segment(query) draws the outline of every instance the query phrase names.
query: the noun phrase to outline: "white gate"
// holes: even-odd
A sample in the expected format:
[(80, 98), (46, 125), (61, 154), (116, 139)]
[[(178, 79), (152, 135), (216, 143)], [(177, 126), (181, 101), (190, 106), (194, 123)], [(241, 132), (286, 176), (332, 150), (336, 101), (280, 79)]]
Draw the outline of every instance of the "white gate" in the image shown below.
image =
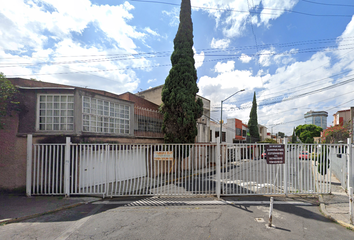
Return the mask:
[(66, 144), (36, 144), (28, 143), (27, 182), (27, 195), (87, 195), (122, 196), (181, 195), (185, 196), (204, 195), (230, 196), (239, 195), (266, 195), (309, 194), (330, 193), (331, 173), (333, 150), (347, 145), (337, 145), (291, 144), (285, 144), (285, 164), (267, 164), (265, 153), (265, 144), (173, 144), (130, 145), (112, 144), (71, 144), (69, 137)]
[(331, 173), (331, 167), (329, 155), (331, 150), (327, 145), (305, 144), (287, 144), (284, 146), (285, 164), (267, 164), (265, 150), (266, 144), (238, 144), (236, 145), (222, 145), (222, 153), (221, 166), (221, 194), (226, 195), (275, 195), (298, 194), (309, 194), (330, 193)]

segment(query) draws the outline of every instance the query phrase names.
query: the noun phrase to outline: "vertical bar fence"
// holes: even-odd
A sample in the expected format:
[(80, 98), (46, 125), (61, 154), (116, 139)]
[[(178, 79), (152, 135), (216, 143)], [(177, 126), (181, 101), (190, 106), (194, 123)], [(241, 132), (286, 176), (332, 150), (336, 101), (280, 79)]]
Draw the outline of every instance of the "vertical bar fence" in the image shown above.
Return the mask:
[(66, 144), (32, 144), (27, 161), (27, 195), (98, 195), (106, 197), (125, 196), (206, 196), (271, 195), (304, 194), (313, 194), (330, 193), (331, 173), (332, 157), (345, 152), (347, 144), (285, 144), (285, 164), (267, 164), (265, 150), (267, 144), (222, 144), (218, 143), (170, 144), (74, 144), (68, 139)]

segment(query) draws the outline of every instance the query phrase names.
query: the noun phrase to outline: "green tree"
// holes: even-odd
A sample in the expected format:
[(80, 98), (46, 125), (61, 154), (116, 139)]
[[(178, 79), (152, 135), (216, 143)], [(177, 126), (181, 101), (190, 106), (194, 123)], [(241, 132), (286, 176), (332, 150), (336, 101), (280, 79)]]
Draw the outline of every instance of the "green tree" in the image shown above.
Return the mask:
[(278, 132), (278, 136), (281, 136), (279, 137), (284, 138), (285, 137), (285, 133), (281, 132)]
[(197, 73), (195, 66), (193, 47), (193, 25), (191, 17), (191, 7), (190, 0), (182, 0), (180, 14), (180, 22), (178, 30), (174, 40), (174, 50), (171, 56), (172, 67), (166, 79), (162, 92), (162, 103), (163, 123), (162, 130), (164, 134), (164, 139), (166, 143), (194, 143), (197, 133), (196, 120), (202, 116), (203, 110), (203, 104), (201, 99), (196, 99), (196, 95), (199, 90), (197, 86)]
[(254, 94), (252, 106), (250, 114), (250, 118), (248, 122), (248, 126), (251, 139), (255, 141), (258, 141), (260, 136), (259, 136), (257, 111), (256, 93), (254, 91)]
[(342, 125), (333, 126), (329, 127), (323, 131), (322, 140), (323, 143), (337, 143), (342, 142), (346, 143), (347, 139), (348, 138), (349, 138), (351, 133), (350, 128), (351, 121), (350, 121), (341, 126)]
[(16, 100), (16, 96), (18, 92), (11, 82), (7, 79), (6, 78), (4, 74), (0, 72), (0, 129), (2, 129), (5, 127), (4, 124), (4, 119), (5, 117), (11, 115), (12, 110), (18, 110), (19, 101), (18, 103)]
[(303, 124), (305, 125), (300, 125), (295, 128), (296, 137), (297, 135), (301, 141), (301, 142), (306, 143), (313, 143), (314, 141), (314, 137), (320, 137), (321, 131), (322, 133), (322, 128), (318, 126), (311, 124)]

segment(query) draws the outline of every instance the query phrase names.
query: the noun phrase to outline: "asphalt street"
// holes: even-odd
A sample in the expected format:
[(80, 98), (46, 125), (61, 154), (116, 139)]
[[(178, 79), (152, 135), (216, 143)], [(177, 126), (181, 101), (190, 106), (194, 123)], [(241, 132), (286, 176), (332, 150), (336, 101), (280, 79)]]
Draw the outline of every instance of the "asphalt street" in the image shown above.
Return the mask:
[(273, 214), (273, 226), (268, 228), (269, 206), (269, 198), (253, 198), (228, 198), (223, 201), (218, 201), (212, 198), (203, 198), (199, 199), (193, 198), (186, 199), (167, 198), (115, 199), (100, 201), (21, 222), (0, 226), (0, 239), (257, 239), (354, 239), (354, 232), (330, 221), (320, 213), (318, 205), (317, 198), (307, 198), (291, 200), (287, 199), (275, 198)]

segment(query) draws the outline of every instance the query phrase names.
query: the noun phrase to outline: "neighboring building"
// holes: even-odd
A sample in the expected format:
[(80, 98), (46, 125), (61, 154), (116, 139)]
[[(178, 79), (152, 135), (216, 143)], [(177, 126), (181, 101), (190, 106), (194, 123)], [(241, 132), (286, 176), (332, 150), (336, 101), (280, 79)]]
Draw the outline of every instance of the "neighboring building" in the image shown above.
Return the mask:
[[(241, 120), (235, 118), (233, 119), (227, 119), (227, 123), (223, 124), (222, 133), (222, 142), (227, 143), (245, 143), (247, 139), (247, 132), (249, 131), (247, 125), (243, 124)], [(210, 123), (210, 142), (216, 142), (216, 138), (220, 136), (220, 124), (216, 122), (212, 121)]]
[(337, 125), (343, 126), (344, 124), (349, 122), (351, 118), (351, 110), (349, 109), (345, 110), (338, 111), (333, 115), (334, 119), (333, 124), (335, 126), (339, 126)]
[[(220, 136), (220, 124), (216, 122), (212, 121), (210, 121), (210, 135), (209, 133), (210, 138), (209, 141), (213, 143), (216, 143), (216, 138)], [(222, 141), (222, 142), (226, 142), (226, 127), (225, 129), (223, 124), (222, 135), (221, 133)]]
[[(198, 95), (195, 97), (198, 98), (202, 99), (203, 105), (203, 113), (202, 117), (197, 120), (197, 124), (198, 134), (196, 138), (196, 142), (201, 143), (205, 142), (209, 142), (210, 137), (211, 139), (210, 132), (210, 100), (207, 99)], [(161, 97), (163, 85), (159, 85), (161, 86), (154, 87), (147, 90), (138, 92), (136, 95), (145, 99), (158, 105), (162, 105), (162, 99)]]
[(118, 95), (104, 91), (51, 83), (18, 78), (8, 78), (13, 85), (17, 87), (22, 97), (21, 105), (22, 111), (6, 119), (6, 128), (0, 131), (0, 151), (1, 155), (0, 162), (0, 188), (7, 188), (11, 189), (24, 186), (26, 171), (26, 138), (28, 134), (33, 134), (33, 143), (65, 143), (65, 137), (71, 137), (72, 142), (77, 143), (142, 143), (163, 143), (163, 136), (159, 125), (163, 116), (157, 112), (159, 106), (146, 100), (129, 93)]
[(120, 97), (118, 98), (134, 102), (135, 106), (134, 107), (134, 136), (139, 137), (153, 137), (162, 138), (164, 137), (162, 131), (163, 115), (159, 111), (159, 106), (136, 95), (129, 92), (127, 92), (118, 96)]
[(266, 139), (271, 137), (267, 134), (267, 128), (265, 126), (258, 124), (258, 128), (260, 137), (260, 141), (264, 141)]
[(321, 127), (322, 129), (326, 129), (327, 127), (327, 121), (328, 113), (324, 111), (312, 111), (312, 110), (304, 114), (305, 122), (305, 124), (312, 124)]
[(227, 132), (227, 143), (242, 143), (246, 142), (248, 129), (247, 125), (243, 124), (241, 120), (235, 118), (233, 119), (227, 119), (227, 124), (226, 122), (225, 127), (228, 131)]

